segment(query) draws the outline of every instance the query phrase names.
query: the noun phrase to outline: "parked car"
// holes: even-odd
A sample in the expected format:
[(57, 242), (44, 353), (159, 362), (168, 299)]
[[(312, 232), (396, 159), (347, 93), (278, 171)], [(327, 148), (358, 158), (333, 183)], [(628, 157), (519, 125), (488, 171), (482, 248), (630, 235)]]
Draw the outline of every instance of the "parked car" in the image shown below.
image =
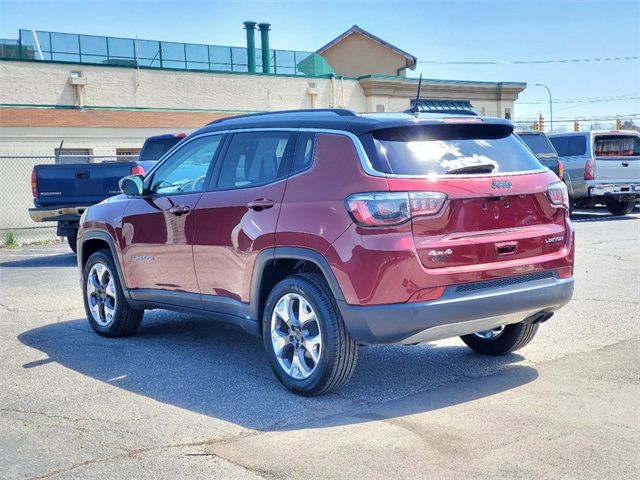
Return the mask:
[(558, 153), (564, 166), (564, 180), (568, 188), (571, 209), (578, 207), (592, 208), (597, 204), (604, 204), (612, 215), (624, 215), (630, 213), (640, 198), (640, 133), (632, 131), (589, 131), (587, 132), (570, 132), (550, 135), (550, 139)]
[(120, 161), (116, 162), (86, 163), (71, 163), (36, 165), (32, 171), (31, 183), (34, 200), (34, 208), (29, 209), (30, 218), (36, 222), (57, 222), (57, 235), (67, 238), (68, 243), (72, 251), (76, 252), (76, 237), (78, 229), (79, 219), (86, 208), (120, 192), (118, 185), (119, 180), (126, 176), (133, 174), (144, 174), (145, 167), (150, 168), (152, 164), (147, 162), (129, 161)]
[(360, 345), (392, 343), (411, 344), (458, 336), (474, 351), (494, 356), (519, 349), (531, 341), (540, 325), (571, 299), (573, 288), (574, 232), (569, 220), (567, 189), (513, 134), (513, 125), (507, 120), (467, 116), (390, 114), (358, 115), (346, 110), (312, 110), (251, 115), (217, 121), (195, 132), (147, 173), (122, 179), (122, 193), (86, 210), (80, 222), (78, 261), (88, 322), (99, 335), (113, 337), (131, 334), (139, 327), (145, 309), (158, 308), (196, 313), (233, 323), (261, 337), (275, 376), (290, 390), (306, 395), (324, 394), (343, 385), (354, 371)]
[(541, 163), (552, 171), (561, 179), (563, 179), (563, 165), (558, 156), (557, 152), (544, 132), (532, 130), (530, 131), (519, 131), (515, 133), (527, 146)]
[(118, 185), (119, 180), (128, 175), (144, 174), (145, 170), (149, 170), (166, 152), (187, 136), (183, 133), (154, 136), (147, 138), (136, 161), (127, 161), (89, 163), (89, 157), (82, 157), (83, 163), (74, 163), (68, 157), (65, 162), (60, 162), (53, 165), (36, 165), (33, 169), (31, 182), (35, 208), (29, 209), (29, 214), (34, 222), (57, 222), (57, 235), (67, 238), (68, 243), (73, 252), (76, 252), (76, 238), (80, 216), (88, 206), (92, 205), (120, 192)]

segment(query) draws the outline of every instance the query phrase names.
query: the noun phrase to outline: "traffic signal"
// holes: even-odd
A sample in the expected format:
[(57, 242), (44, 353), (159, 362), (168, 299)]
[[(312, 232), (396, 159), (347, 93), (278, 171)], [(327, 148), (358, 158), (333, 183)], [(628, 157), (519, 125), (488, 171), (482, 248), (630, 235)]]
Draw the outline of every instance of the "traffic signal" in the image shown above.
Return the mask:
[(579, 123), (578, 121), (574, 121), (574, 128), (573, 126), (574, 132), (578, 132), (580, 131), (579, 128)]
[(539, 124), (537, 121), (533, 123), (533, 130), (539, 130)]
[(539, 117), (539, 129), (540, 131), (544, 131), (544, 118), (542, 114), (540, 114)]
[(617, 130), (621, 130), (622, 125), (619, 117), (616, 117), (616, 125), (615, 129)]

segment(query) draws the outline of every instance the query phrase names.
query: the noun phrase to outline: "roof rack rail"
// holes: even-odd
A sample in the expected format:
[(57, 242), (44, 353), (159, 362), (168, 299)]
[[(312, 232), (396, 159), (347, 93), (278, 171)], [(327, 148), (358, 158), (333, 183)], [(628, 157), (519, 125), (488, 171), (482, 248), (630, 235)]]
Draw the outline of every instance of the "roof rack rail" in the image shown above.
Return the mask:
[(465, 115), (474, 116), (478, 116), (477, 112), (471, 110), (461, 109), (440, 109), (420, 110), (416, 112), (412, 109), (407, 109), (402, 113), (427, 113), (448, 114)]
[(339, 116), (352, 117), (357, 115), (354, 111), (346, 109), (338, 109), (324, 108), (322, 109), (307, 109), (287, 110), (266, 112), (262, 112), (232, 116), (219, 119), (213, 121), (207, 124), (209, 125), (216, 124), (226, 121), (242, 118), (279, 114), (296, 113), (331, 113)]

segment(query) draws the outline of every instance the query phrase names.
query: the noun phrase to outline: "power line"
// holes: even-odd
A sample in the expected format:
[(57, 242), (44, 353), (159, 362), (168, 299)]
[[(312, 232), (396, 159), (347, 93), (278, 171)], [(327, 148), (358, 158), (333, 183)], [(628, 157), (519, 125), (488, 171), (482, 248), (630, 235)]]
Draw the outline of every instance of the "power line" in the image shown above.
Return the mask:
[[(576, 103), (578, 104), (582, 103), (586, 103), (609, 102), (625, 100), (633, 100), (640, 99), (640, 93), (631, 93), (629, 94), (605, 97), (590, 97), (576, 98), (554, 99), (553, 103), (569, 103), (567, 104)], [(547, 104), (549, 100), (533, 100), (531, 101), (517, 101), (517, 104), (522, 105), (528, 105)]]
[[(640, 118), (640, 113), (634, 113), (632, 114), (611, 115), (607, 116), (596, 116), (586, 117), (582, 116), (572, 117), (568, 117), (554, 118), (554, 122), (566, 122), (581, 121), (585, 122), (596, 121), (615, 121), (618, 117), (622, 120), (629, 119), (633, 119)], [(533, 116), (526, 116), (520, 117), (514, 121), (516, 122), (533, 121), (537, 120), (540, 116), (537, 115)]]
[(545, 64), (568, 63), (580, 63), (601, 62), (624, 61), (637, 61), (640, 57), (638, 56), (619, 56), (617, 57), (585, 58), (577, 59), (559, 59), (537, 60), (522, 60), (500, 61), (439, 61), (431, 60), (419, 61), (416, 63), (425, 64), (459, 65), (487, 65), (518, 64)]

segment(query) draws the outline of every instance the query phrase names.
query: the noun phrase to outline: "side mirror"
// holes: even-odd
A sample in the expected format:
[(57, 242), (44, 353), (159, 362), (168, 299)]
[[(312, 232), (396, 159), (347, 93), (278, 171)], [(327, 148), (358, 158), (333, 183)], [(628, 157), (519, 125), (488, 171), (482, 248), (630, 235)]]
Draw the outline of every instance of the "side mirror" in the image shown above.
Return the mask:
[(123, 178), (119, 181), (119, 187), (122, 193), (128, 196), (142, 196), (143, 192), (143, 179), (142, 175), (131, 175)]

